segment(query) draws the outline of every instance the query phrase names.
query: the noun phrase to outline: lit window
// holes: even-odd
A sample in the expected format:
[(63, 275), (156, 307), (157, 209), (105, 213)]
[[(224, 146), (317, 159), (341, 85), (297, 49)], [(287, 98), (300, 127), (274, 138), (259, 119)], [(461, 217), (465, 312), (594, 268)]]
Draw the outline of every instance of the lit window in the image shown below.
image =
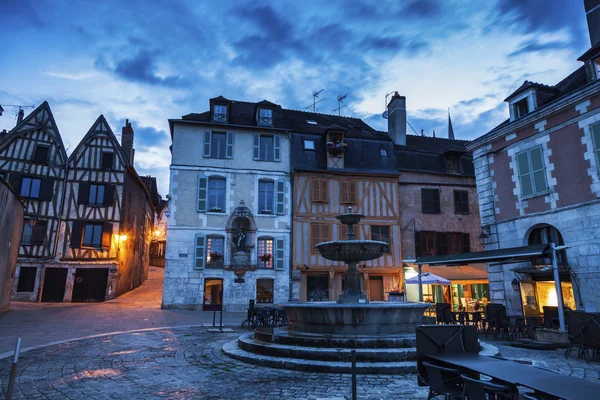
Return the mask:
[(20, 196), (27, 198), (39, 198), (40, 193), (41, 179), (24, 177), (23, 176), (21, 184)]
[(258, 266), (264, 268), (273, 268), (273, 239), (269, 238), (258, 238)]
[(260, 125), (272, 125), (273, 121), (273, 110), (271, 109), (266, 108), (263, 108), (259, 109), (259, 121), (258, 121)]
[(207, 237), (207, 244), (206, 259), (207, 267), (212, 267), (221, 268), (223, 265), (224, 243), (224, 239), (221, 235), (217, 237)]
[(213, 108), (213, 120), (216, 121), (226, 122), (227, 120), (227, 107), (228, 106), (224, 105), (215, 104)]
[(304, 140), (304, 150), (315, 150), (315, 142), (312, 140)]
[(313, 125), (317, 125), (317, 122), (313, 120), (307, 120), (306, 122), (309, 124)]

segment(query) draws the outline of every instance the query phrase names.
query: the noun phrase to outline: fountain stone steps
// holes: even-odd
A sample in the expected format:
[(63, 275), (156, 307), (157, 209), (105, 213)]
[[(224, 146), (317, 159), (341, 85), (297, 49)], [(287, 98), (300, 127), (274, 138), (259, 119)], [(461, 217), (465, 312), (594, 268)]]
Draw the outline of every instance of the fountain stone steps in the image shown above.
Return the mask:
[[(224, 345), (222, 351), (230, 357), (247, 363), (274, 368), (300, 371), (330, 373), (351, 373), (351, 362), (311, 360), (295, 358), (281, 357), (276, 357), (248, 352), (238, 346), (238, 340), (234, 340)], [(383, 362), (356, 362), (356, 372), (359, 374), (412, 374), (416, 373), (416, 361)]]
[[(251, 333), (241, 336), (238, 340), (238, 345), (241, 349), (251, 353), (267, 356), (308, 360), (329, 361), (349, 362), (351, 355), (352, 348), (310, 347), (269, 342), (254, 339)], [(416, 359), (416, 348), (411, 347), (409, 348), (360, 348), (354, 349), (356, 353), (357, 362), (396, 362), (407, 361)]]

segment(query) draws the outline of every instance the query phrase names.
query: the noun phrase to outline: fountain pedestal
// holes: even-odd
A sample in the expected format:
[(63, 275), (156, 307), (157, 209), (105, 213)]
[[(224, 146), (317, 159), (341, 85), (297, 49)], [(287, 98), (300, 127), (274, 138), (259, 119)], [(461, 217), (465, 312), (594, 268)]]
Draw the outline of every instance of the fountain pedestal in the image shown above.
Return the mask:
[(361, 289), (361, 276), (356, 268), (357, 262), (348, 262), (348, 269), (344, 276), (345, 291), (338, 296), (338, 304), (363, 304), (368, 303), (366, 296)]

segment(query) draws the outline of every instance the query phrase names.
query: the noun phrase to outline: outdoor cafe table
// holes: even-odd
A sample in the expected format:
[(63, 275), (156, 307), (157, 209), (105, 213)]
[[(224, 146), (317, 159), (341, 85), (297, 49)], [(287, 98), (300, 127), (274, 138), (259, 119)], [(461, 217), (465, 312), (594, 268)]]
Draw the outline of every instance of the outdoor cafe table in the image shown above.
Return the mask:
[(600, 385), (592, 382), (577, 378), (559, 375), (555, 373), (512, 361), (501, 360), (477, 354), (463, 353), (453, 353), (445, 354), (428, 354), (428, 358), (459, 369), (464, 369), (486, 375), (514, 386), (519, 385), (533, 389), (537, 392), (547, 394), (564, 399), (573, 400), (588, 400), (594, 398), (600, 389)]

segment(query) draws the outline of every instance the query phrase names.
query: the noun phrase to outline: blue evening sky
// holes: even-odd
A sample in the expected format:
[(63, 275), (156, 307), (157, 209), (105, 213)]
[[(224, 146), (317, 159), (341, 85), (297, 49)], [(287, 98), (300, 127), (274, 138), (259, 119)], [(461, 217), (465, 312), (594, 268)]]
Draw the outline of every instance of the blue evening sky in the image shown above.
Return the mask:
[[(502, 100), (526, 79), (554, 85), (581, 65), (576, 59), (590, 46), (582, 0), (450, 0), (340, 1), (183, 1), (105, 0), (97, 1), (0, 0), (1, 47), (0, 54), (0, 104), (41, 104), (45, 99), (49, 102), (66, 146), (73, 150), (98, 116), (103, 113), (118, 136), (126, 118), (131, 119), (135, 131), (136, 167), (139, 173), (157, 175), (161, 195), (167, 195), (170, 157), (167, 119), (208, 110), (208, 99), (220, 95), (236, 100), (257, 101), (266, 99), (287, 108), (302, 109), (312, 103), (312, 90), (324, 89), (318, 112), (333, 113), (337, 94), (348, 94), (342, 114), (362, 118), (377, 129), (386, 130), (386, 122), (381, 117), (385, 103), (385, 94), (395, 90), (407, 97), (408, 122), (418, 131), (424, 129), (426, 134), (446, 135), (447, 108), (451, 109), (456, 138), (471, 139), (483, 134), (507, 118), (508, 110)], [(15, 110), (8, 107), (0, 118), (0, 129), (11, 129), (15, 123)]]

